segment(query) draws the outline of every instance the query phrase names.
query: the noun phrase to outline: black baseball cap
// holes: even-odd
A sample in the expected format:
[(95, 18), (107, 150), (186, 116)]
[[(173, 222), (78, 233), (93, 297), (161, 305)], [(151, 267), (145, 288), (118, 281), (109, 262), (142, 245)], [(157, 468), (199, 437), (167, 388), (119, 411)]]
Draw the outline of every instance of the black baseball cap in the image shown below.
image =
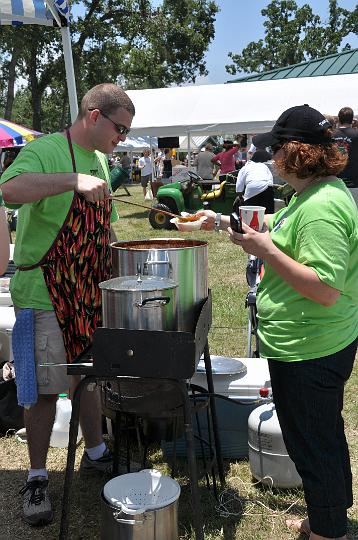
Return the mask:
[(287, 141), (297, 141), (314, 145), (323, 145), (332, 143), (331, 136), (327, 134), (327, 128), (331, 127), (330, 123), (320, 112), (306, 104), (292, 107), (283, 112), (274, 125), (271, 132), (259, 134), (253, 137), (252, 142), (257, 147), (267, 147)]

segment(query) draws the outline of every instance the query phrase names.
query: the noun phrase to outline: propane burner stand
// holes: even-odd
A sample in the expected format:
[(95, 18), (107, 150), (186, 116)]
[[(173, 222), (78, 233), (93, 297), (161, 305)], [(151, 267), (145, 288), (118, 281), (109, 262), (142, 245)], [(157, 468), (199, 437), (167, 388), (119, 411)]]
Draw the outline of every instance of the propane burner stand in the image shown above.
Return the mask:
[[(209, 393), (214, 393), (210, 356), (207, 337), (212, 321), (211, 291), (203, 303), (197, 321), (194, 334), (185, 332), (134, 330), (99, 328), (94, 332), (92, 349), (81, 354), (67, 369), (68, 375), (80, 375), (84, 376), (74, 392), (70, 425), (68, 452), (64, 486), (62, 513), (60, 532), (60, 540), (67, 539), (68, 533), (71, 487), (73, 476), (79, 420), (80, 397), (83, 388), (90, 383), (123, 377), (134, 377), (150, 380), (162, 379), (172, 383), (182, 395), (183, 411), (193, 506), (193, 518), (196, 540), (204, 540), (201, 507), (198, 489), (197, 471), (192, 423), (187, 381), (193, 376), (203, 352)], [(221, 484), (225, 482), (214, 397), (209, 396), (218, 471)], [(84, 366), (81, 362), (93, 358), (93, 366)]]

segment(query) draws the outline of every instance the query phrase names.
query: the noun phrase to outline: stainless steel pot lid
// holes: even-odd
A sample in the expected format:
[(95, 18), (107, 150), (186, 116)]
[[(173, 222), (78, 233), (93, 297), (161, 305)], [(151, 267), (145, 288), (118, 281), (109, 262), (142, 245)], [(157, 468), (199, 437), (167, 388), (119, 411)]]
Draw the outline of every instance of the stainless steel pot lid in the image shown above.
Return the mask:
[(121, 276), (123, 277), (118, 277), (99, 283), (100, 289), (110, 291), (153, 291), (173, 289), (177, 288), (178, 284), (173, 280), (156, 276), (140, 276), (140, 278), (137, 276)]
[[(212, 371), (213, 375), (222, 375), (241, 374), (247, 372), (247, 367), (239, 359), (230, 357), (220, 356), (211, 355), (211, 359)], [(205, 363), (203, 358), (201, 358), (197, 367), (197, 373), (205, 373)]]

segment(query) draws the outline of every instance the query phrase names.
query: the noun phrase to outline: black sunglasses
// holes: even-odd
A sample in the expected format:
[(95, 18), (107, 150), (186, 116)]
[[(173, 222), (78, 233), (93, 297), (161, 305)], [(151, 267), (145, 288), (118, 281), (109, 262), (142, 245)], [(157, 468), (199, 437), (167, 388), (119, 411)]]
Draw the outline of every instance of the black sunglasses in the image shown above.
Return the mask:
[(269, 150), (271, 154), (275, 154), (276, 153), (282, 148), (285, 143), (281, 142), (283, 143), (277, 143), (273, 145), (269, 146)]
[(94, 108), (89, 108), (88, 111), (98, 110), (102, 116), (110, 121), (114, 126), (118, 134), (123, 135), (128, 135), (130, 131), (130, 128), (128, 128), (120, 124), (118, 124), (115, 122), (106, 114), (100, 109)]

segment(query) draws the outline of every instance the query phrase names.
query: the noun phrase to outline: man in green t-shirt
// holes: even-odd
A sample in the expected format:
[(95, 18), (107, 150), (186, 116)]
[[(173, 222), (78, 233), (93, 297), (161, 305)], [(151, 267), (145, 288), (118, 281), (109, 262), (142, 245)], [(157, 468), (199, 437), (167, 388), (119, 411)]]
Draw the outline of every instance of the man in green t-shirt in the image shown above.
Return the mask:
[[(93, 331), (100, 322), (101, 304), (99, 282), (109, 278), (110, 242), (111, 222), (117, 219), (109, 198), (109, 171), (105, 154), (111, 154), (120, 141), (124, 141), (129, 131), (135, 111), (133, 104), (125, 92), (115, 84), (100, 84), (89, 90), (83, 98), (77, 119), (68, 130), (43, 137), (27, 145), (1, 177), (3, 198), (7, 206), (19, 208), (18, 224), (14, 260), (18, 268), (11, 284), (11, 291), (16, 313), (16, 326), (26, 325), (31, 315), (35, 331), (34, 345), (37, 397), (24, 412), (30, 460), (30, 468), (27, 481), (22, 491), (24, 498), (24, 520), (33, 525), (50, 523), (53, 515), (47, 490), (48, 482), (46, 459), (56, 408), (58, 394), (74, 390), (78, 381), (69, 381), (65, 367), (53, 365), (72, 361), (90, 342)], [(82, 471), (105, 470), (111, 465), (111, 456), (103, 440), (101, 426), (101, 409), (98, 392), (86, 392), (82, 394), (80, 420), (86, 448), (81, 463)], [(21, 351), (15, 355), (15, 363), (24, 368), (24, 357)], [(19, 392), (21, 383), (18, 376)]]

